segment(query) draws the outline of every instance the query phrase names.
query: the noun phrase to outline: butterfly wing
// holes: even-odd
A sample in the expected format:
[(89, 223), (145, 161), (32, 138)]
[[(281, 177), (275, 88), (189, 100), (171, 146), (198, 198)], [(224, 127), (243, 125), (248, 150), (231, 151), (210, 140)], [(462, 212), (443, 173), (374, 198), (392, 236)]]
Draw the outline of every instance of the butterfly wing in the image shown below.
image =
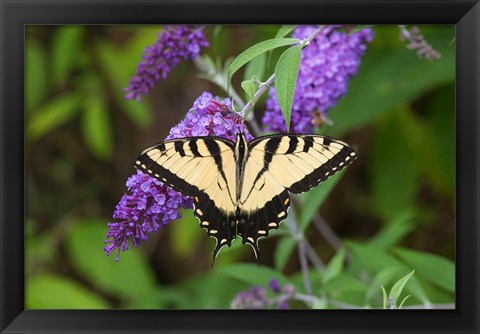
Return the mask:
[(231, 240), (236, 237), (235, 215), (236, 193), (234, 147), (234, 143), (225, 139), (214, 137), (192, 137), (165, 141), (144, 150), (136, 160), (135, 167), (180, 193), (194, 199), (194, 214), (199, 220), (201, 227), (207, 230), (208, 235), (215, 238), (217, 242), (214, 252), (214, 260), (220, 248), (226, 245), (231, 246)]
[(259, 251), (258, 246), (258, 238), (269, 236), (269, 230), (278, 228), (280, 222), (286, 218), (290, 204), (288, 192), (299, 193), (307, 191), (348, 165), (357, 157), (355, 151), (344, 142), (323, 136), (313, 135), (290, 134), (288, 135), (273, 135), (257, 138), (249, 143), (250, 154), (246, 162), (239, 206), (241, 215), (238, 233), (242, 238), (243, 242), (253, 247), (256, 257)]

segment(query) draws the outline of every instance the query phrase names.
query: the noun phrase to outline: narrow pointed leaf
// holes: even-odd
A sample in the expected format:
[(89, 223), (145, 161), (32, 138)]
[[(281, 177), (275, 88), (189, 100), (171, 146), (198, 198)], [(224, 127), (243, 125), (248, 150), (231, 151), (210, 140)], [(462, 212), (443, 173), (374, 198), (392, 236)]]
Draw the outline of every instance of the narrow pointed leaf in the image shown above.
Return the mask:
[(233, 76), (242, 66), (246, 64), (253, 59), (261, 54), (273, 49), (280, 47), (294, 44), (300, 42), (300, 39), (290, 38), (280, 38), (276, 39), (272, 39), (261, 42), (252, 46), (244, 51), (235, 58), (230, 65), (227, 71), (227, 79), (229, 83)]
[(289, 131), (291, 115), (296, 83), (300, 66), (302, 45), (298, 45), (288, 49), (280, 56), (275, 69), (275, 86), (277, 99), (286, 123), (287, 131)]

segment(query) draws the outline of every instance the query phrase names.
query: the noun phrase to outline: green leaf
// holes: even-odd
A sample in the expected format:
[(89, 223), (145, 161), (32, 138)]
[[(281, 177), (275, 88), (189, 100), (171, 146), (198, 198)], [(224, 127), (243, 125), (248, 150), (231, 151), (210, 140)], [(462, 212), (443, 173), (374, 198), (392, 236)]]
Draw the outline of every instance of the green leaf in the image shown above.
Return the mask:
[(330, 261), (325, 270), (323, 278), (324, 283), (328, 283), (331, 280), (339, 275), (342, 271), (346, 253), (344, 248), (340, 248), (334, 256)]
[(287, 277), (284, 277), (282, 273), (271, 268), (263, 266), (259, 266), (255, 264), (233, 264), (216, 270), (216, 273), (221, 274), (245, 283), (253, 285), (266, 286), (271, 279), (277, 279), (280, 284), (284, 284), (288, 283)]
[(373, 27), (373, 25), (358, 25), (348, 33), (348, 36), (350, 36), (360, 31), (370, 27)]
[(300, 66), (301, 55), (303, 46), (301, 45), (296, 45), (286, 50), (280, 57), (275, 68), (275, 91), (277, 99), (286, 123), (287, 131), (289, 130), (291, 115), (296, 83)]
[(278, 31), (276, 34), (275, 38), (281, 38), (286, 36), (287, 35), (297, 27), (296, 25), (283, 25)]
[(311, 309), (326, 309), (328, 305), (327, 300), (324, 298), (313, 297), (313, 301), (311, 307)]
[(79, 109), (80, 100), (78, 95), (73, 93), (69, 94), (65, 94), (50, 101), (30, 115), (27, 124), (27, 138), (31, 141), (35, 141), (49, 132), (69, 121), (75, 116)]
[(130, 300), (137, 299), (149, 294), (156, 289), (156, 285), (154, 273), (148, 265), (147, 260), (141, 255), (141, 250), (133, 247), (128, 251), (122, 253), (118, 262), (115, 261), (116, 252), (108, 257), (102, 249), (107, 231), (107, 221), (103, 220), (90, 218), (81, 220), (77, 222), (66, 241), (67, 253), (72, 265), (92, 285), (106, 292), (114, 294)]
[(27, 309), (109, 309), (108, 303), (88, 289), (69, 279), (59, 276), (47, 274), (42, 274), (31, 278), (27, 280), (26, 291), (26, 299), (25, 301)]
[(392, 289), (390, 291), (389, 297), (393, 297), (393, 302), (396, 306), (396, 304), (402, 292), (405, 285), (412, 276), (413, 275), (415, 271), (413, 270), (408, 274), (403, 277), (393, 285)]
[(367, 286), (363, 282), (349, 274), (342, 273), (327, 282), (324, 288), (325, 291), (331, 294), (337, 294), (343, 292), (353, 292), (357, 291), (364, 292), (367, 290)]
[(234, 74), (244, 65), (253, 59), (261, 54), (273, 49), (284, 46), (290, 45), (301, 42), (299, 39), (293, 38), (280, 38), (274, 39), (266, 40), (252, 46), (244, 51), (235, 58), (232, 62), (228, 68), (227, 73), (227, 79), (229, 83)]
[(398, 307), (398, 309), (401, 309), (403, 306), (405, 302), (410, 296), (411, 295), (407, 295), (402, 301)]
[[(383, 49), (368, 49), (362, 60), (359, 73), (349, 81), (348, 92), (329, 115), (335, 126), (328, 129), (328, 135), (335, 137), (341, 137), (350, 130), (370, 123), (382, 114), (410, 101), (414, 100), (433, 88), (445, 83), (453, 82), (455, 77), (455, 48), (449, 47), (448, 43), (455, 34), (454, 26), (447, 26), (436, 29), (431, 34), (425, 34), (426, 39), (442, 53), (442, 59), (437, 62), (420, 59), (415, 53), (408, 50), (398, 40), (395, 48)], [(383, 38), (380, 33), (374, 38), (374, 43), (388, 43), (391, 39), (391, 34)], [(398, 35), (397, 31), (392, 31), (392, 34)], [(384, 32), (388, 32), (387, 28), (382, 28)], [(391, 30), (398, 30), (396, 26)]]
[(384, 287), (382, 285), (381, 288), (383, 296), (383, 309), (387, 309), (387, 304), (388, 300), (387, 293)]
[(47, 94), (47, 70), (46, 68), (47, 64), (45, 51), (42, 46), (30, 37), (26, 40), (25, 55), (25, 92), (26, 112), (29, 113), (43, 101)]
[(245, 71), (244, 78), (246, 80), (250, 79), (254, 76), (255, 76), (259, 79), (257, 80), (262, 80), (263, 77), (265, 72), (266, 66), (266, 53), (262, 53), (247, 64)]
[(413, 219), (416, 213), (412, 210), (406, 210), (396, 217), (390, 222), (385, 225), (374, 237), (369, 240), (368, 244), (373, 247), (383, 250), (395, 245), (405, 237), (414, 227)]
[[(150, 30), (145, 37), (144, 33), (137, 35), (125, 48), (117, 49), (111, 44), (101, 40), (97, 41), (97, 48), (99, 59), (108, 76), (110, 82), (112, 86), (114, 96), (123, 113), (135, 124), (142, 127), (147, 127), (152, 123), (153, 115), (150, 104), (149, 99), (143, 99), (140, 104), (135, 100), (126, 100), (124, 88), (128, 86), (129, 79), (135, 72), (135, 67), (140, 59), (144, 46), (155, 41), (155, 34)], [(144, 41), (143, 49), (139, 44)], [(134, 59), (130, 58), (137, 57)]]
[(424, 252), (410, 250), (403, 248), (395, 248), (392, 252), (396, 255), (404, 262), (415, 270), (418, 276), (422, 277), (427, 280), (450, 292), (455, 292), (455, 266), (453, 262), (446, 258)]
[(195, 246), (197, 242), (202, 236), (204, 232), (201, 228), (198, 228), (198, 221), (193, 214), (193, 210), (181, 210), (182, 217), (170, 225), (169, 227), (171, 235), (171, 240), (175, 240), (172, 243), (172, 249), (176, 255), (186, 258), (186, 257), (190, 256), (195, 249)]
[(296, 241), (292, 236), (288, 236), (283, 238), (277, 243), (275, 251), (274, 258), (275, 268), (280, 271), (284, 269), (292, 253), (295, 249)]
[(102, 95), (87, 97), (84, 101), (84, 110), (82, 114), (82, 135), (85, 142), (92, 153), (100, 160), (110, 160), (113, 154), (113, 135), (111, 125), (111, 119), (107, 108), (107, 104)]
[(385, 286), (390, 283), (401, 274), (401, 268), (391, 266), (380, 271), (374, 276), (369, 285), (366, 295), (365, 300), (368, 305), (375, 296), (378, 292), (378, 286)]
[(332, 176), (313, 189), (305, 193), (300, 195), (303, 202), (302, 209), (299, 216), (299, 225), (301, 230), (304, 231), (306, 230), (313, 218), (334, 187), (342, 177), (346, 170), (343, 170)]
[(254, 106), (254, 98), (256, 90), (256, 82), (258, 82), (258, 77), (254, 76), (249, 80), (246, 80), (241, 82), (241, 86), (246, 93), (252, 103), (252, 106)]
[(61, 26), (56, 29), (52, 38), (52, 70), (51, 77), (54, 83), (58, 85), (63, 85), (68, 75), (79, 63), (80, 55), (83, 51), (82, 45), (85, 29), (83, 26), (72, 26)]

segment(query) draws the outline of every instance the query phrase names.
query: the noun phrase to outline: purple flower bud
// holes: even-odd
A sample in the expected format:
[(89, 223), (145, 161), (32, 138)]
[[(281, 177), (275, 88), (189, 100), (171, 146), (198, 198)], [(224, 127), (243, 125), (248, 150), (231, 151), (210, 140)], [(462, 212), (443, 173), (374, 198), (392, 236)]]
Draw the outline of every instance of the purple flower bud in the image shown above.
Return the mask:
[(285, 310), (289, 309), (289, 305), (287, 300), (283, 300), (283, 301), (279, 303), (278, 308), (281, 310)]
[(208, 42), (200, 29), (195, 29), (189, 26), (182, 25), (176, 26), (166, 26), (164, 30), (158, 35), (158, 39), (153, 45), (147, 46), (144, 51), (142, 61), (139, 63), (136, 74), (131, 78), (128, 87), (124, 90), (127, 92), (126, 99), (135, 99), (140, 102), (141, 95), (148, 95), (148, 91), (161, 79), (166, 79), (170, 71), (176, 67), (181, 60), (196, 59), (202, 47), (208, 47)]
[[(314, 127), (325, 122), (327, 113), (347, 91), (349, 79), (357, 73), (361, 57), (366, 49), (366, 44), (372, 40), (373, 36), (372, 30), (368, 28), (362, 30), (349, 36), (345, 33), (335, 30), (342, 26), (329, 26), (303, 49), (299, 73), (297, 81), (291, 117), (291, 132), (312, 132)], [(280, 107), (276, 99), (274, 86), (269, 91), (269, 97), (266, 104), (266, 110), (262, 121), (268, 131), (286, 132), (286, 127)], [(295, 30), (293, 36), (302, 39), (312, 34), (318, 28), (315, 26), (298, 26)]]
[(268, 304), (268, 300), (264, 289), (260, 287), (253, 287), (247, 291), (242, 291), (237, 294), (232, 301), (231, 306), (232, 309), (262, 309), (266, 308)]
[(279, 293), (281, 288), (279, 283), (278, 280), (274, 279), (271, 279), (269, 282), (269, 286), (271, 290), (275, 293)]

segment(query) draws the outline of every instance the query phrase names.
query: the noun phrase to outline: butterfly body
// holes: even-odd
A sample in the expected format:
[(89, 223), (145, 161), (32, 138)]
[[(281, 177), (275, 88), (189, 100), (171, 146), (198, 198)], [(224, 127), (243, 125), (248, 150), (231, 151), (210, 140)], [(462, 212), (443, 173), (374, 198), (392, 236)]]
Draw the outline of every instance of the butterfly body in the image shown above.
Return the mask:
[(194, 198), (194, 215), (199, 219), (201, 227), (207, 230), (209, 236), (214, 237), (217, 242), (214, 252), (214, 260), (222, 246), (229, 246), (238, 233), (243, 242), (252, 247), (257, 258), (259, 253), (258, 242), (259, 238), (268, 236), (270, 230), (278, 228), (280, 223), (287, 217), (290, 204), (289, 192), (298, 193), (307, 191), (352, 162), (356, 157), (356, 153), (346, 143), (327, 137), (307, 134), (272, 135), (256, 138), (248, 143), (241, 131), (234, 142), (218, 137), (192, 137), (164, 141), (143, 151), (136, 160), (135, 167), (155, 178), (184, 195)]

